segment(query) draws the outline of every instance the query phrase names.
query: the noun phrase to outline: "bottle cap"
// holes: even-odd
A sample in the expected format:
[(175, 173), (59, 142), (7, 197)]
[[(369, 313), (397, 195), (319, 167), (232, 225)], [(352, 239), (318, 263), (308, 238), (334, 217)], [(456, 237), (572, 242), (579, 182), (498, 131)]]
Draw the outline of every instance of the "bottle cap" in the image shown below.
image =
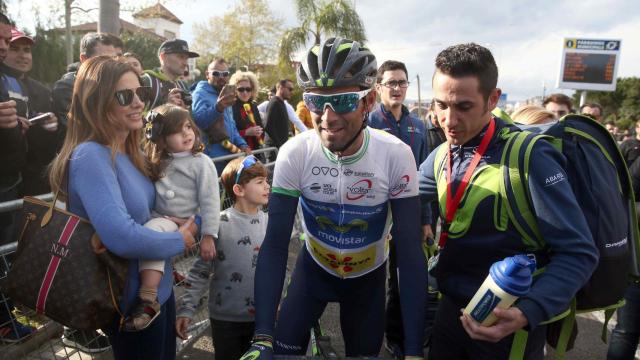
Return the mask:
[(514, 296), (521, 297), (527, 295), (530, 289), (532, 281), (532, 274), (536, 268), (536, 263), (535, 259), (524, 255), (517, 255), (515, 256), (506, 258), (493, 264), (490, 269), (490, 275), (496, 284), (504, 291)]

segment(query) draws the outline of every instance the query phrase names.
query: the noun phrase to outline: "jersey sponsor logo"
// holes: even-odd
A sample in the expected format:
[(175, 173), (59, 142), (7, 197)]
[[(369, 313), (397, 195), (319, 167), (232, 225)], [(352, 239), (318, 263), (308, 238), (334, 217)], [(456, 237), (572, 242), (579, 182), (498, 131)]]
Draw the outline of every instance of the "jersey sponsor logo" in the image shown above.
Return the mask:
[(320, 166), (322, 167), (314, 166), (312, 169), (312, 174), (315, 175), (321, 175), (319, 174), (326, 175), (324, 176), (329, 175), (333, 177), (338, 177), (339, 173), (338, 169), (332, 167), (328, 167)]
[(352, 247), (357, 247), (365, 243), (367, 239), (366, 236), (360, 237), (347, 237), (339, 236), (322, 231), (317, 231), (315, 235), (329, 243), (333, 243), (341, 247), (351, 246)]
[(368, 270), (375, 265), (376, 253), (376, 245), (370, 246), (362, 251), (344, 254), (340, 254), (330, 249), (326, 248), (312, 238), (310, 238), (309, 243), (311, 250), (311, 255), (322, 265), (328, 270), (342, 277), (348, 275), (356, 273), (360, 273)]
[(318, 183), (312, 183), (310, 187), (310, 190), (315, 193), (318, 193), (322, 188), (320, 184)]
[(405, 191), (407, 191), (407, 189), (410, 179), (409, 175), (404, 175), (400, 178), (400, 182), (392, 187), (391, 186), (390, 192), (391, 196), (395, 197), (396, 196)]
[(367, 179), (363, 179), (356, 182), (352, 185), (347, 187), (348, 191), (345, 197), (349, 200), (358, 200), (366, 196), (369, 198), (374, 198), (373, 194), (369, 195), (372, 189), (373, 184), (371, 180)]
[(546, 178), (545, 181), (545, 187), (551, 186), (563, 181), (565, 178), (564, 174), (563, 174), (559, 172), (559, 173), (553, 175)]
[(323, 184), (322, 189), (323, 194), (326, 195), (334, 195), (337, 191), (336, 187), (335, 189), (331, 184)]
[(337, 232), (341, 234), (347, 233), (349, 231), (353, 228), (358, 229), (363, 232), (367, 231), (368, 227), (368, 222), (364, 220), (360, 219), (354, 219), (343, 225), (339, 225), (335, 224), (332, 220), (325, 216), (316, 216), (316, 221), (322, 230), (326, 229), (327, 226)]
[(344, 176), (354, 176), (358, 177), (371, 178), (375, 177), (375, 174), (373, 172), (363, 171), (355, 171), (351, 169), (348, 168), (343, 171)]
[(318, 210), (328, 212), (334, 212), (337, 210), (336, 209), (330, 206), (322, 205), (318, 203), (314, 202), (307, 201), (305, 204)]

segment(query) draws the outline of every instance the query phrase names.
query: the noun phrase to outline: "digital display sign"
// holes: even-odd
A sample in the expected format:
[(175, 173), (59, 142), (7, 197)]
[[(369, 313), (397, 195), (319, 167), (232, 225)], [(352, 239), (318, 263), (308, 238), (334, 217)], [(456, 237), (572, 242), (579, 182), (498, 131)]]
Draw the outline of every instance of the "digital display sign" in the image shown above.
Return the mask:
[(562, 61), (558, 83), (558, 87), (571, 89), (584, 90), (615, 91), (616, 79), (617, 67), (619, 60), (620, 40), (599, 40), (587, 39), (565, 38), (564, 41)]

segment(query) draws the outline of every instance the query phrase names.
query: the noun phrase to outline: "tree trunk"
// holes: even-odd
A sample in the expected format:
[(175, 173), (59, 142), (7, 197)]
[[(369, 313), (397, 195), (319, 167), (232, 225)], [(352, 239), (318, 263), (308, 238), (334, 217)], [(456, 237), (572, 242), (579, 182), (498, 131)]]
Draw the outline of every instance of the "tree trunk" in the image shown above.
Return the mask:
[(73, 55), (73, 41), (71, 31), (71, 5), (74, 0), (65, 0), (65, 37), (66, 59), (67, 65), (68, 65), (74, 62)]
[(119, 15), (120, 7), (119, 0), (100, 0), (99, 18), (98, 25), (98, 32), (107, 32), (119, 36), (120, 32), (120, 22)]

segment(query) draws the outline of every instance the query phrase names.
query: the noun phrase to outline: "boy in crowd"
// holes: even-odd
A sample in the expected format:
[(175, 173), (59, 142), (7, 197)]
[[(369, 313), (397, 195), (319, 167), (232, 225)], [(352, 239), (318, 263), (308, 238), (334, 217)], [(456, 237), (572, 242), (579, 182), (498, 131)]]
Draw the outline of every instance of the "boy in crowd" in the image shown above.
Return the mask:
[(220, 216), (220, 226), (216, 245), (217, 257), (211, 261), (198, 258), (189, 273), (187, 280), (186, 294), (179, 302), (176, 325), (177, 335), (183, 339), (187, 339), (187, 328), (195, 314), (197, 305), (206, 287), (208, 279), (214, 274), (209, 285), (209, 310), (216, 360), (236, 360), (249, 348), (254, 331), (254, 276), (258, 253), (266, 232), (267, 222), (267, 214), (260, 209), (267, 204), (270, 187), (267, 181), (267, 170), (252, 154), (244, 158), (234, 159), (223, 170), (221, 180), (226, 193), (234, 202), (233, 206), (222, 212)]

